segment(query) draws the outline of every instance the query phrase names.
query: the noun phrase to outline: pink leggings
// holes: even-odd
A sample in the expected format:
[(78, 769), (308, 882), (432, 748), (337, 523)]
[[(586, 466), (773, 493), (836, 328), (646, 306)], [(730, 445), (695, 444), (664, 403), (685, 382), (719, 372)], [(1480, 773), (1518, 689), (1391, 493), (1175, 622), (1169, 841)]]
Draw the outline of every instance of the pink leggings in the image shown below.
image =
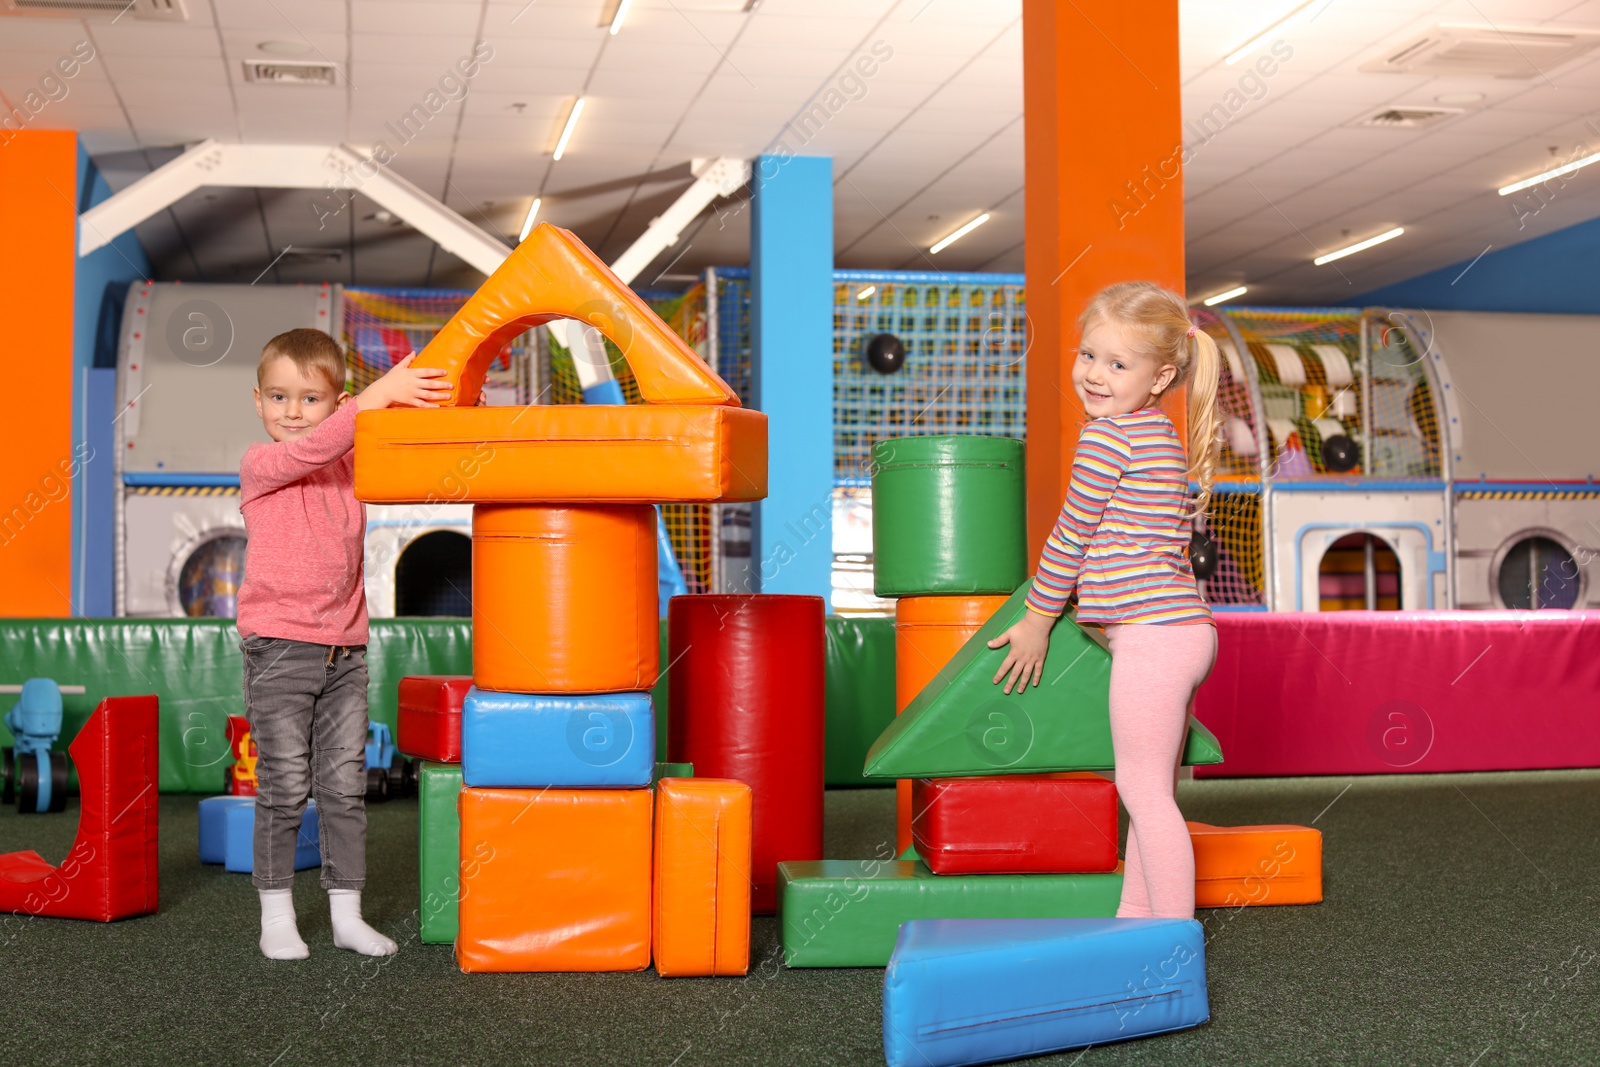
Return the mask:
[(1216, 653), (1216, 631), (1212, 625), (1121, 624), (1104, 627), (1112, 652), (1109, 700), (1117, 791), (1130, 816), (1119, 917), (1193, 918), (1196, 875), (1191, 839), (1174, 797), (1188, 709), (1195, 691), (1210, 672)]

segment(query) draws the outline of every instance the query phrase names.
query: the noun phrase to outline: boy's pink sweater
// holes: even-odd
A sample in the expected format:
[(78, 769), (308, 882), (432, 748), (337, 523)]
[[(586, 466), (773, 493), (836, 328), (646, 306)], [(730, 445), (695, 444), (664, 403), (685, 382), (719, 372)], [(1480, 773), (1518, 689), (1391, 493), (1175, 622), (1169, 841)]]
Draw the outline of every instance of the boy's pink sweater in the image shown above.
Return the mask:
[(368, 640), (368, 618), (363, 582), (365, 507), (353, 493), (353, 446), (357, 404), (348, 400), (320, 424), (296, 439), (250, 445), (241, 462), (241, 509), (247, 537), (245, 574), (238, 595), (238, 630), (242, 638), (265, 636), (336, 646), (365, 645)]

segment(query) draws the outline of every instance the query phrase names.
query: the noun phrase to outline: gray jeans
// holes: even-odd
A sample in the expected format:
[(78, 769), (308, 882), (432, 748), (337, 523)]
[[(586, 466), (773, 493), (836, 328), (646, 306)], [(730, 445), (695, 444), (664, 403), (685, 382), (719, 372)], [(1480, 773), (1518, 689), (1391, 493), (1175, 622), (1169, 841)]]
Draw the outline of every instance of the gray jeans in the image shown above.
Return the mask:
[(287, 889), (293, 883), (295, 843), (308, 796), (317, 801), (320, 831), (321, 885), (326, 889), (362, 889), (365, 878), (365, 747), (368, 725), (366, 646), (341, 647), (320, 645), (287, 639), (254, 636), (240, 644), (244, 655), (244, 697), (251, 735), (258, 749), (258, 786), (254, 840), (254, 885), (261, 890)]

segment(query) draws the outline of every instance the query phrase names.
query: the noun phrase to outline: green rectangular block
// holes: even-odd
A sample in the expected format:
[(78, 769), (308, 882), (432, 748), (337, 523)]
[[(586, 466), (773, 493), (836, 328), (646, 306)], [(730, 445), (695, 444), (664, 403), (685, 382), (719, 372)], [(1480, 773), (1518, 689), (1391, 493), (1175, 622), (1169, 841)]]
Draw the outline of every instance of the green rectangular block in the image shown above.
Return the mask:
[[(1006, 694), (993, 681), (1007, 654), (1007, 648), (989, 649), (988, 643), (1023, 617), (1031, 582), (1018, 589), (966, 643), (872, 744), (863, 771), (868, 778), (950, 777), (1110, 769), (1114, 764), (1108, 701), (1111, 656), (1102, 636), (1064, 617), (1051, 629), (1041, 682)], [(1215, 737), (1191, 716), (1182, 762), (1191, 765), (1220, 763), (1223, 756)]]
[(458, 928), (460, 845), (460, 824), (457, 801), (462, 785), (461, 765), (423, 762), (419, 770), (418, 788), (420, 819), (419, 848), (420, 882), (420, 940), (428, 944), (451, 944), (456, 939)]
[(778, 863), (779, 897), (778, 916), (785, 963), (791, 967), (887, 967), (902, 923), (908, 920), (944, 918), (1089, 918), (1114, 916), (1121, 898), (1122, 871), (1088, 874), (1007, 875), (999, 874), (936, 876), (919, 860), (823, 860)]

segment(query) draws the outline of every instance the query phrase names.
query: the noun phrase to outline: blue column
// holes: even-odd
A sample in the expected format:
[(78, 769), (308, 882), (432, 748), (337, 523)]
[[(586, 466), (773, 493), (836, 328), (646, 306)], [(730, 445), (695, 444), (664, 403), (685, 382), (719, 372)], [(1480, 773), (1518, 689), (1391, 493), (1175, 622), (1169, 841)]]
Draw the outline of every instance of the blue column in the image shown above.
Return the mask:
[(831, 158), (785, 156), (759, 156), (754, 167), (751, 234), (752, 384), (753, 403), (769, 420), (769, 496), (753, 508), (751, 576), (759, 592), (820, 595), (831, 605), (832, 569), (833, 430), (833, 183)]

